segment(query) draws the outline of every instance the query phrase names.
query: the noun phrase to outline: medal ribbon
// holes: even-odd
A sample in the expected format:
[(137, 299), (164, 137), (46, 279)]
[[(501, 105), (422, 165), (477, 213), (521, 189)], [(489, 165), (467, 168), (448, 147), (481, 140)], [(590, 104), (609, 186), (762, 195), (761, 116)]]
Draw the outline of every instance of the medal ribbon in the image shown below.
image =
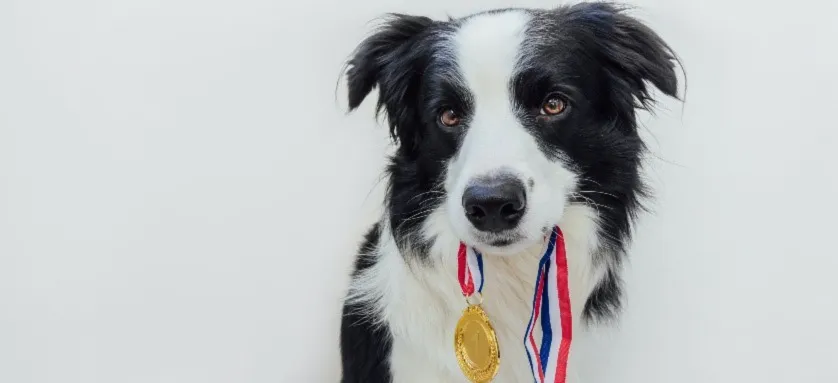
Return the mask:
[(461, 242), (458, 252), (458, 280), (462, 290), (463, 295), (468, 298), (476, 292), (482, 293), (484, 279), (483, 276), (483, 262), (482, 255), (476, 250), (467, 246)]
[[(564, 239), (560, 229), (557, 225), (550, 235), (546, 250), (540, 261), (535, 285), (531, 316), (524, 338), (524, 344), (535, 383), (565, 383), (572, 333), (572, 321), (568, 277), (568, 265)], [(464, 296), (468, 298), (476, 292), (481, 294), (484, 282), (482, 254), (461, 242), (458, 252), (458, 280)], [(534, 331), (537, 323), (541, 325), (542, 337), (540, 347), (536, 343)], [(560, 338), (554, 340), (554, 329), (558, 330)]]
[[(524, 339), (524, 343), (535, 383), (565, 383), (568, 360), (572, 335), (572, 319), (569, 293), (567, 256), (562, 232), (557, 225), (551, 234), (546, 250), (539, 263), (539, 269), (536, 281), (531, 316)], [(536, 325), (540, 321), (542, 336), (540, 348), (536, 343), (534, 333)], [(560, 339), (553, 339), (553, 333), (554, 329), (560, 330)]]

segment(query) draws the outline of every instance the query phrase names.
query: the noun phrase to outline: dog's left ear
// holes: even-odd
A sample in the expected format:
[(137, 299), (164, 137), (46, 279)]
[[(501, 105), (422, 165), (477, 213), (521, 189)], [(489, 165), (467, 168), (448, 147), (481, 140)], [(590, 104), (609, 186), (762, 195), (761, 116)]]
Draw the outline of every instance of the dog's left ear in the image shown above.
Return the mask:
[(569, 8), (568, 12), (585, 25), (594, 36), (600, 57), (605, 63), (606, 73), (610, 78), (614, 95), (618, 97), (633, 99), (639, 102), (639, 106), (648, 108), (652, 101), (648, 82), (668, 96), (678, 98), (678, 80), (675, 70), (678, 60), (673, 50), (658, 34), (640, 21), (626, 14), (626, 9), (607, 3), (581, 3)]

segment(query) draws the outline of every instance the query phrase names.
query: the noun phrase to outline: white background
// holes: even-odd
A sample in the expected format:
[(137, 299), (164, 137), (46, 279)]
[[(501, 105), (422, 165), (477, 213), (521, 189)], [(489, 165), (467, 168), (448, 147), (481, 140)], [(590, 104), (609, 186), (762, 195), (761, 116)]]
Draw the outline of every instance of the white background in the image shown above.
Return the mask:
[[(508, 1), (363, 1), (201, 0), (1, 0), (0, 5), (0, 382), (337, 382), (337, 340), (340, 303), (356, 240), (379, 196), (373, 191), (387, 146), (386, 129), (373, 120), (369, 101), (357, 114), (345, 115), (345, 94), (336, 86), (343, 61), (381, 13), (396, 11), (443, 17), (512, 4)], [(836, 1), (658, 1), (643, 1), (635, 13), (659, 31), (683, 57), (689, 80), (686, 105), (666, 100), (657, 118), (642, 117), (654, 152), (649, 174), (659, 193), (654, 213), (641, 221), (627, 274), (629, 305), (618, 327), (601, 333), (585, 367), (586, 382), (838, 382), (838, 293), (836, 237), (838, 133), (835, 69), (838, 65)], [(553, 1), (516, 1), (515, 6), (553, 6)]]

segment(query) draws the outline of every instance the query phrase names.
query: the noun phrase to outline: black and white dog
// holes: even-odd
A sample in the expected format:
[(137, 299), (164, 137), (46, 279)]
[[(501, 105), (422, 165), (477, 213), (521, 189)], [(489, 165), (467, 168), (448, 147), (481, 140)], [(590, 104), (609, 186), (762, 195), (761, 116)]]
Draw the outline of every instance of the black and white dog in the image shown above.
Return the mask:
[[(453, 330), (466, 304), (457, 281), (456, 254), (461, 241), (480, 250), (485, 256), (484, 307), (495, 327), (503, 357), (496, 382), (526, 382), (532, 379), (522, 339), (527, 326), (544, 235), (556, 224), (564, 231), (569, 264), (573, 321), (580, 326), (612, 319), (621, 304), (621, 266), (631, 235), (632, 225), (646, 192), (640, 171), (645, 147), (637, 131), (636, 110), (651, 107), (653, 86), (668, 96), (677, 97), (676, 55), (656, 33), (613, 3), (583, 3), (550, 10), (504, 9), (441, 22), (419, 16), (394, 15), (360, 45), (347, 65), (349, 107), (354, 110), (375, 87), (379, 90), (378, 109), (386, 115), (397, 149), (387, 169), (388, 181), (384, 217), (370, 229), (359, 252), (344, 309), (340, 341), (344, 382), (465, 382), (453, 352)], [(571, 352), (569, 380), (575, 382), (574, 357)]]

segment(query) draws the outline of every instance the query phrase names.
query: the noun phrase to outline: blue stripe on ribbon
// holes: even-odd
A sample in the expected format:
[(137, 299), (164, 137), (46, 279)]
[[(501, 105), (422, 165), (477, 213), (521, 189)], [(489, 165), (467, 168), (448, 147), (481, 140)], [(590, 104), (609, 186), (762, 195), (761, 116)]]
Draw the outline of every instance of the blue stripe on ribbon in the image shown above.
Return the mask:
[(543, 286), (541, 309), (541, 317), (540, 319), (542, 331), (542, 338), (539, 351), (541, 360), (542, 372), (546, 373), (547, 364), (550, 354), (549, 356), (552, 339), (552, 332), (550, 318), (550, 311), (549, 307), (550, 303), (549, 294), (549, 280), (548, 282), (550, 265), (548, 262), (544, 274), (545, 283), (544, 281)]
[(480, 280), (480, 284), (477, 291), (481, 293), (483, 288), (485, 279), (485, 275), (483, 271), (483, 263), (482, 254), (476, 250), (474, 250), (476, 257), (479, 272), (481, 277)]
[(542, 340), (539, 352), (543, 371), (546, 375), (547, 364), (550, 357), (550, 353), (553, 334), (551, 326), (550, 314), (549, 275), (551, 260), (557, 237), (557, 231), (554, 229), (551, 235), (546, 251), (541, 260), (545, 265), (544, 278), (541, 309), (543, 310), (540, 318), (542, 331)]

